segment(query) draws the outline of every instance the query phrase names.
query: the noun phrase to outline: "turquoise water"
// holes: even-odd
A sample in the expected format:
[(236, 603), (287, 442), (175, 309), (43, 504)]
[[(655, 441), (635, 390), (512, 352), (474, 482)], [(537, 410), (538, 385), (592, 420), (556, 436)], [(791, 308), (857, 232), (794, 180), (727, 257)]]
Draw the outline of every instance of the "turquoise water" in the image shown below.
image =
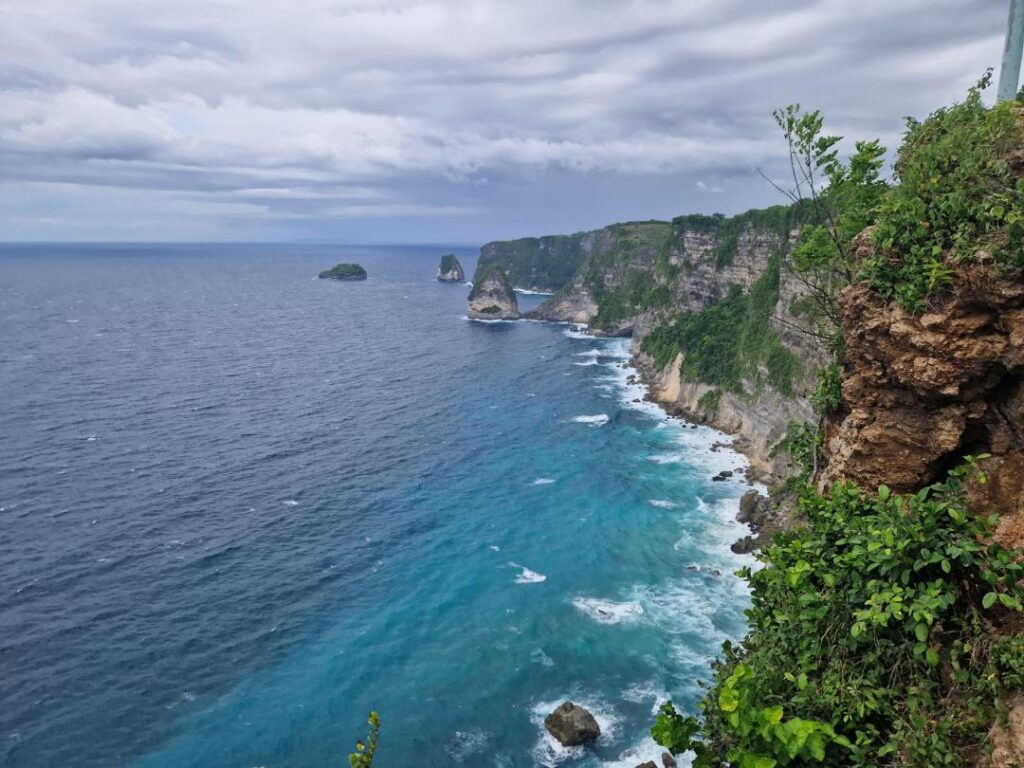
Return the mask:
[[(0, 692), (0, 763), (13, 766), (342, 766), (372, 707), (384, 722), (378, 763), (383, 766), (633, 765), (661, 754), (646, 734), (658, 703), (667, 697), (692, 710), (722, 640), (743, 633), (747, 590), (732, 571), (749, 560), (728, 551), (743, 531), (733, 520), (742, 482), (711, 483), (711, 474), (743, 464), (735, 453), (709, 450), (723, 436), (668, 420), (627, 381), (628, 341), (595, 339), (558, 324), (467, 322), (464, 288), (431, 280), (440, 249), (288, 247), (97, 247), (7, 248), (0, 252), (0, 331), (6, 340), (0, 367), (6, 402), (0, 414), (0, 564), (4, 573), (0, 618), (7, 681)], [(605, 733), (592, 750), (564, 750), (544, 735), (542, 717), (566, 697), (593, 709)], [(362, 262), (372, 277), (364, 284), (312, 280), (323, 267), (349, 260)], [(472, 253), (456, 253), (471, 271)]]

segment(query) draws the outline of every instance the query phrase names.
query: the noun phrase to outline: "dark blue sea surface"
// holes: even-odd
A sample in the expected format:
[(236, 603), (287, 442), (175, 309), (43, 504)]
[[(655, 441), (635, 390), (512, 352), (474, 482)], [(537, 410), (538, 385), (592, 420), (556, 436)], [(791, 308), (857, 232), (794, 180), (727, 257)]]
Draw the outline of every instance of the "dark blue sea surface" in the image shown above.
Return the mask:
[[(11, 768), (220, 768), (341, 768), (373, 707), (384, 719), (378, 763), (383, 768), (435, 766), (633, 765), (661, 754), (646, 733), (657, 705), (667, 697), (692, 710), (722, 639), (743, 633), (747, 590), (732, 572), (745, 561), (727, 548), (743, 531), (732, 520), (741, 482), (710, 483), (712, 473), (742, 464), (737, 454), (708, 450), (719, 434), (669, 421), (627, 382), (627, 341), (593, 339), (560, 324), (469, 322), (465, 317), (467, 287), (433, 280), (441, 248), (210, 246), (2, 246), (0, 258), (0, 765)], [(592, 751), (561, 749), (543, 733), (542, 717), (566, 697), (594, 709), (605, 733)], [(359, 261), (370, 273), (366, 282), (317, 281), (315, 274), (339, 261)], [(470, 273), (473, 254), (456, 250)]]

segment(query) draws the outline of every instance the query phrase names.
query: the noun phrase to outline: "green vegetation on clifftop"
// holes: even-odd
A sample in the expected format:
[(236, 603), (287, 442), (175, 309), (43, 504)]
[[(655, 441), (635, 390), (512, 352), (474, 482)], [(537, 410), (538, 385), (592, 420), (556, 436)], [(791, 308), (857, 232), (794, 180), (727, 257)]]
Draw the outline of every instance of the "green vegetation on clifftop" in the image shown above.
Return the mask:
[(684, 356), (680, 372), (686, 379), (714, 385), (733, 392), (743, 392), (745, 382), (770, 384), (783, 394), (792, 395), (795, 381), (801, 373), (801, 363), (782, 342), (770, 322), (779, 297), (781, 254), (776, 254), (763, 274), (745, 294), (739, 286), (732, 286), (724, 299), (698, 312), (680, 314), (671, 323), (659, 326), (645, 337), (641, 345), (642, 350), (653, 357), (656, 367), (663, 370), (681, 351)]
[(367, 278), (366, 270), (358, 264), (348, 263), (341, 263), (330, 269), (322, 271), (319, 275), (319, 278), (324, 279), (349, 280), (362, 280)]
[(586, 253), (583, 247), (583, 239), (587, 233), (578, 233), (573, 235), (560, 235), (491, 242), (482, 247), (474, 281), (478, 280), (482, 270), (492, 265), (498, 265), (505, 269), (513, 285), (525, 289), (554, 292), (568, 284), (584, 260)]

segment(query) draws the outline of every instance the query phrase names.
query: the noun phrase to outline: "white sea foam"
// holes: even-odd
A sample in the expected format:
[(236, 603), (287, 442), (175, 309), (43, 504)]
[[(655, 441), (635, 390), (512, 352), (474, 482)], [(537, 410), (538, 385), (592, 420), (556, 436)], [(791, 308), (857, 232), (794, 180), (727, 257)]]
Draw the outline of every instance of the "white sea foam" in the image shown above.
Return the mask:
[(531, 485), (536, 486), (540, 486), (552, 484), (556, 482), (555, 479), (546, 477), (539, 477), (532, 482)]
[(591, 349), (578, 353), (574, 353), (574, 356), (581, 357), (590, 357), (595, 358), (600, 357), (602, 353), (599, 349)]
[(651, 499), (647, 502), (652, 506), (663, 509), (675, 509), (683, 507), (681, 503), (669, 500), (657, 499)]
[(651, 714), (656, 715), (661, 705), (670, 698), (668, 693), (652, 679), (643, 683), (639, 683), (629, 687), (622, 694), (623, 699), (632, 703), (643, 703), (649, 701), (651, 702)]
[(582, 367), (586, 367), (599, 365), (599, 364), (596, 358), (592, 358), (582, 362), (575, 362), (574, 365)]
[(586, 747), (564, 747), (544, 728), (544, 718), (567, 700), (585, 708), (592, 713), (600, 729), (599, 745), (614, 742), (619, 730), (619, 718), (610, 706), (601, 701), (572, 693), (555, 701), (539, 702), (531, 708), (531, 722), (539, 729), (539, 738), (533, 749), (533, 756), (536, 763), (551, 768), (568, 760), (580, 758), (586, 753)]
[(489, 734), (477, 728), (466, 731), (456, 731), (454, 735), (449, 741), (445, 749), (454, 762), (461, 764), (468, 758), (484, 751), (488, 745)]
[(583, 415), (575, 417), (571, 420), (577, 423), (582, 423), (594, 427), (604, 426), (609, 420), (609, 416), (606, 414), (598, 414), (594, 415)]
[(643, 606), (637, 602), (617, 602), (595, 598), (578, 597), (573, 599), (572, 604), (578, 610), (599, 623), (606, 624), (632, 623), (640, 619), (644, 613)]
[(490, 545), (489, 548), (492, 551), (496, 552), (500, 551), (500, 547), (496, 545)]
[(687, 460), (688, 457), (681, 453), (676, 454), (657, 454), (648, 457), (648, 460), (656, 464), (680, 464)]
[(564, 335), (573, 339), (580, 339), (593, 340), (594, 337), (586, 331), (587, 326), (580, 324), (571, 324), (563, 330)]
[(536, 648), (531, 653), (531, 659), (533, 662), (549, 668), (554, 666), (554, 661), (540, 648)]
[(540, 583), (545, 581), (547, 577), (528, 568), (510, 561), (509, 566), (520, 569), (520, 573), (515, 580), (515, 584), (527, 584)]
[(530, 289), (515, 288), (514, 291), (519, 294), (526, 295), (553, 296), (554, 294), (549, 292), (529, 290)]
[(466, 315), (461, 315), (461, 319), (471, 322), (489, 324), (493, 324), (514, 323), (519, 321), (512, 319), (492, 319), (470, 318)]
[(284, 501), (283, 500), (282, 504), (289, 507), (293, 507), (298, 505), (300, 503), (296, 500), (292, 499), (289, 499)]
[(85, 441), (89, 442), (98, 440), (98, 437), (95, 435), (90, 435), (85, 438)]

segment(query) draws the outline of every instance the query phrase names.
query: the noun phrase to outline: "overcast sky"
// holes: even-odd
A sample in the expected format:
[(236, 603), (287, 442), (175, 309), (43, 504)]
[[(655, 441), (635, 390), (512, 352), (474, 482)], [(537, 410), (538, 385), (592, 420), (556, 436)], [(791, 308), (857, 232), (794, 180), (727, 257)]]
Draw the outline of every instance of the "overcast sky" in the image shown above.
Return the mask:
[(479, 243), (490, 239), (576, 231), (628, 219), (668, 218), (686, 212), (733, 212), (782, 201), (756, 172), (778, 173), (784, 149), (770, 111), (792, 101), (824, 110), (830, 130), (851, 137), (880, 137), (891, 146), (898, 140), (905, 114), (920, 116), (960, 96), (1001, 55), (1008, 0), (174, 0), (4, 0), (0, 5), (0, 240), (281, 240), (285, 241)]

